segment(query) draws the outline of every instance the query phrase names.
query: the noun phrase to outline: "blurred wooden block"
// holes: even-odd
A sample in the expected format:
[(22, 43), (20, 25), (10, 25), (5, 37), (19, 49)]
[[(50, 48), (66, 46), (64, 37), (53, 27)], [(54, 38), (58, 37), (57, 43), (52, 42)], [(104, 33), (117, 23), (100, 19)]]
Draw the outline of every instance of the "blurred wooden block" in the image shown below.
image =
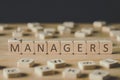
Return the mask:
[(96, 63), (93, 61), (81, 61), (79, 62), (78, 63), (78, 67), (82, 70), (86, 70), (95, 69), (96, 67)]
[(38, 32), (38, 37), (40, 40), (44, 40), (50, 38), (54, 37), (53, 36), (53, 34), (51, 33), (40, 32), (39, 34)]
[(4, 78), (14, 78), (22, 76), (20, 74), (20, 70), (17, 68), (5, 68), (7, 69), (3, 69), (3, 74)]
[(86, 48), (86, 41), (82, 40), (74, 40), (74, 54), (81, 54), (85, 55), (87, 51)]
[(97, 28), (101, 28), (102, 26), (106, 25), (106, 22), (104, 21), (94, 21), (93, 24), (93, 26)]
[(71, 29), (70, 28), (66, 28), (63, 30), (59, 31), (60, 35), (65, 36), (67, 36), (71, 34)]
[(75, 37), (78, 38), (85, 38), (86, 37), (86, 33), (80, 31), (76, 31), (74, 34)]
[(102, 28), (102, 32), (110, 33), (109, 32), (111, 31), (111, 27), (113, 26), (103, 26)]
[(104, 67), (110, 69), (108, 68), (113, 68), (118, 66), (119, 64), (117, 60), (112, 59), (108, 58), (109, 59), (105, 59), (100, 61), (100, 65)]
[(36, 22), (32, 22), (34, 23), (29, 23), (28, 22), (27, 27), (32, 30), (34, 27), (40, 26), (40, 23)]
[(95, 70), (89, 74), (89, 80), (109, 80), (110, 76), (110, 73), (106, 71), (102, 70)]
[(48, 54), (48, 45), (46, 41), (40, 40), (42, 41), (38, 40), (40, 41), (35, 41), (34, 45), (35, 49), (35, 53), (38, 54), (42, 55), (46, 55), (47, 52)]
[(66, 68), (62, 73), (63, 78), (71, 80), (74, 80), (81, 77), (81, 71), (79, 69), (75, 68)]
[(120, 35), (117, 35), (117, 41), (120, 42)]
[(50, 67), (46, 66), (37, 66), (39, 67), (35, 67), (34, 70), (35, 74), (42, 77), (42, 76), (51, 75), (55, 73), (53, 71)]
[(99, 48), (99, 42), (96, 40), (88, 40), (87, 43), (87, 53), (88, 55), (92, 55), (99, 54), (100, 53)]
[(44, 28), (44, 32), (47, 33), (55, 33), (56, 31), (56, 29), (54, 28)]
[(74, 22), (68, 21), (70, 22), (63, 22), (63, 25), (69, 28), (74, 28)]
[(22, 53), (27, 54), (33, 54), (34, 52), (34, 45), (33, 41), (28, 41), (30, 40), (26, 41), (28, 40), (23, 40), (22, 43)]
[(99, 40), (100, 44), (100, 54), (112, 54), (112, 47), (113, 49), (112, 45), (112, 41), (108, 40)]
[(56, 40), (57, 41), (53, 40), (55, 41), (50, 40), (48, 42), (47, 40), (48, 46), (48, 54), (51, 55), (60, 54), (61, 47), (60, 46), (60, 41)]
[(20, 53), (22, 52), (22, 46), (21, 48), (22, 45), (21, 44), (22, 40), (21, 39), (11, 38), (13, 39), (9, 39), (8, 42), (8, 49), (10, 53), (17, 53), (15, 54)]
[(65, 61), (61, 59), (54, 59), (47, 61), (47, 65), (51, 68), (53, 69), (65, 67)]
[(67, 54), (71, 54), (69, 55), (73, 54), (73, 50), (74, 46), (73, 48), (73, 42), (71, 41), (61, 41), (61, 53), (62, 55)]
[(117, 38), (115, 37), (120, 34), (120, 30), (111, 30), (109, 34), (110, 36), (111, 37)]
[(15, 38), (21, 38), (23, 35), (22, 31), (13, 31), (12, 33), (12, 37)]
[(94, 31), (93, 28), (89, 27), (84, 27), (86, 28), (81, 28), (81, 32), (85, 33), (87, 35), (92, 35), (93, 31)]
[(28, 67), (33, 67), (35, 63), (33, 59), (29, 58), (23, 58), (17, 61), (17, 66), (20, 67), (25, 67), (30, 68)]
[(31, 27), (32, 32), (37, 33), (43, 31), (43, 27), (41, 26), (37, 26), (32, 28)]

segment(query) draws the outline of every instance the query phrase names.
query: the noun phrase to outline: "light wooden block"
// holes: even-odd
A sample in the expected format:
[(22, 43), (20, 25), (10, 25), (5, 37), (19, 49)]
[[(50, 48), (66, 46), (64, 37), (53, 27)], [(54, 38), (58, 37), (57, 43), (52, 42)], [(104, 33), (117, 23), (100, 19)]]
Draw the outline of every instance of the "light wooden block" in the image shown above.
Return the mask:
[(39, 32), (43, 31), (43, 27), (41, 26), (38, 26), (31, 28), (32, 32), (36, 33)]
[(74, 34), (75, 37), (78, 38), (85, 38), (86, 37), (86, 33), (80, 31), (76, 31)]
[(113, 68), (118, 66), (119, 62), (116, 60), (108, 58), (109, 59), (105, 59), (100, 61), (100, 65), (104, 67), (110, 69), (108, 68)]
[(48, 45), (46, 41), (40, 40), (42, 41), (38, 40), (40, 41), (35, 41), (34, 45), (35, 49), (35, 53), (38, 54), (42, 55), (46, 55), (47, 52), (48, 54)]
[(111, 31), (111, 27), (113, 26), (103, 26), (102, 28), (102, 32), (110, 33), (109, 32)]
[(97, 28), (101, 28), (102, 26), (106, 25), (106, 22), (104, 21), (94, 21), (93, 24), (93, 26)]
[(70, 28), (66, 28), (63, 30), (59, 31), (60, 35), (66, 36), (70, 35), (72, 30)]
[(23, 58), (17, 61), (17, 66), (20, 67), (25, 67), (30, 68), (28, 67), (33, 67), (35, 63), (34, 60), (35, 59), (27, 58)]
[(120, 34), (120, 30), (111, 30), (109, 34), (110, 36), (111, 37), (117, 38), (115, 37)]
[(54, 72), (50, 67), (46, 66), (37, 66), (39, 67), (35, 67), (34, 70), (35, 74), (42, 77), (43, 76), (50, 75), (54, 74)]
[(89, 74), (89, 80), (109, 80), (110, 76), (110, 73), (106, 71), (102, 70), (95, 70)]
[(47, 61), (47, 65), (51, 68), (53, 69), (65, 67), (65, 61), (61, 59), (54, 59)]
[(59, 32), (64, 30), (66, 27), (63, 25), (59, 25), (58, 24), (57, 29)]
[(4, 31), (6, 27), (7, 29), (8, 25), (6, 24), (3, 25), (0, 25), (0, 31)]
[(86, 33), (86, 35), (92, 35), (93, 31), (94, 31), (93, 28), (89, 27), (84, 27), (86, 28), (81, 28), (81, 32)]
[(72, 80), (70, 79), (74, 80), (81, 77), (81, 73), (80, 69), (74, 68), (66, 68), (62, 73), (63, 78), (69, 79)]
[(99, 44), (98, 40), (88, 40), (87, 43), (87, 54), (90, 55), (88, 54), (92, 55), (99, 54), (100, 53), (99, 48)]
[(20, 77), (21, 76), (20, 71), (18, 68), (5, 68), (7, 69), (3, 69), (3, 74), (4, 78), (13, 78)]
[(8, 42), (8, 49), (10, 53), (16, 53), (17, 54), (22, 52), (22, 46), (21, 48), (22, 45), (21, 44), (22, 40), (21, 39), (11, 38), (13, 39), (9, 39)]
[(13, 32), (12, 33), (12, 37), (15, 38), (21, 38), (23, 35), (22, 31), (18, 32), (20, 31), (15, 31)]
[(40, 40), (44, 40), (50, 38), (54, 37), (53, 36), (53, 34), (51, 33), (40, 32), (39, 34), (38, 32), (38, 37)]
[(40, 26), (40, 23), (36, 22), (32, 22), (34, 23), (28, 23), (27, 26), (29, 29), (32, 29), (33, 27)]
[(73, 54), (73, 42), (71, 41), (61, 41), (61, 52), (62, 56), (64, 54), (71, 54), (69, 55)]
[(81, 54), (85, 55), (87, 51), (86, 48), (86, 41), (82, 40), (74, 40), (74, 54)]
[(79, 62), (78, 63), (78, 67), (82, 70), (86, 70), (95, 69), (97, 65), (96, 64), (94, 61), (81, 61)]
[(112, 41), (108, 40), (99, 40), (100, 44), (100, 54), (112, 54), (112, 47), (113, 49), (112, 45)]
[(50, 40), (48, 42), (47, 40), (48, 46), (48, 54), (51, 55), (60, 54), (60, 49), (61, 51), (60, 47), (61, 49), (60, 45), (60, 41), (56, 40), (57, 41), (53, 40), (55, 41)]
[(117, 35), (116, 39), (119, 43), (120, 41), (120, 35)]
[(74, 28), (74, 22), (70, 21), (68, 22), (63, 22), (63, 25), (69, 28)]
[(56, 31), (56, 29), (54, 28), (44, 28), (44, 32), (47, 33), (55, 33)]
[(33, 41), (27, 40), (23, 40), (22, 43), (22, 53), (29, 54), (33, 54), (34, 52), (34, 45)]

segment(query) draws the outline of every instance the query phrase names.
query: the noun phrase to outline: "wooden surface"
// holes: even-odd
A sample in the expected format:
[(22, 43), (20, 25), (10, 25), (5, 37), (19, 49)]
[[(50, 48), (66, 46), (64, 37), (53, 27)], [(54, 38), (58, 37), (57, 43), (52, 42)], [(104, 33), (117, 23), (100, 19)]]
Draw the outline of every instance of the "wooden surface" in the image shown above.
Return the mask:
[[(9, 26), (9, 28), (3, 31), (0, 31), (0, 67), (1, 65), (0, 72), (0, 80), (5, 80), (3, 76), (2, 70), (7, 67), (17, 67), (17, 61), (21, 58), (30, 58), (35, 59), (36, 65), (37, 66), (42, 65), (46, 65), (47, 61), (51, 59), (60, 58), (66, 61), (67, 65), (68, 63), (69, 65), (65, 67), (69, 67), (78, 68), (78, 67), (77, 63), (80, 61), (87, 60), (93, 60), (97, 62), (98, 64), (99, 60), (100, 60), (108, 58), (112, 58), (120, 61), (120, 42), (117, 42), (114, 38), (110, 38), (108, 33), (103, 33), (100, 31), (92, 34), (94, 35), (84, 38), (87, 39), (110, 39), (114, 42), (115, 46), (113, 48), (113, 54), (109, 55), (51, 55), (40, 55), (38, 54), (34, 55), (32, 54), (28, 55), (22, 54), (24, 55), (15, 54), (11, 54), (8, 52), (8, 48), (7, 43), (8, 45), (8, 39), (12, 37), (12, 31), (13, 31), (19, 26), (23, 27), (25, 31), (24, 30), (24, 34), (23, 39), (37, 40), (38, 39), (34, 37), (34, 33), (28, 31), (25, 23), (22, 24), (8, 24)], [(66, 68), (54, 69), (59, 73), (52, 75), (43, 77), (42, 79), (34, 74), (34, 67), (30, 68), (20, 68), (21, 71), (26, 74), (25, 76), (18, 78), (12, 78), (8, 80), (12, 80), (45, 80), (66, 80), (62, 78), (62, 71)], [(101, 69), (109, 71), (112, 76), (111, 80), (120, 80), (120, 67), (110, 69), (106, 69), (101, 67), (97, 69)], [(72, 31), (74, 34), (74, 32), (82, 27), (93, 27), (92, 24), (88, 23), (77, 23)], [(94, 70), (86, 70), (81, 72), (86, 75), (76, 80), (89, 80), (88, 78), (88, 74)], [(58, 24), (59, 23), (43, 23), (42, 26), (47, 27), (52, 27), (56, 28)], [(76, 39), (73, 34), (72, 34), (68, 36), (67, 39), (71, 39), (72, 40)], [(62, 36), (60, 36), (56, 38), (51, 38), (54, 39), (66, 39), (66, 37)], [(116, 27), (120, 27), (120, 24), (109, 24)], [(56, 34), (57, 37), (60, 34)]]

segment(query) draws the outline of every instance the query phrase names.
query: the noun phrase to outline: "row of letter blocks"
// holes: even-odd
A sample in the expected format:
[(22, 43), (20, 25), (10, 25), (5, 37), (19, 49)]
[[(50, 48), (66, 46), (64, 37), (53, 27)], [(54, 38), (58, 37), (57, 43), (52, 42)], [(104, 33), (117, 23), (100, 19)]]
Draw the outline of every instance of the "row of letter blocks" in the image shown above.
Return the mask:
[(84, 40), (73, 40), (75, 41), (69, 40), (61, 40), (63, 41), (56, 40), (40, 41), (29, 41), (14, 39), (9, 39), (8, 42), (8, 46), (9, 52), (14, 53), (33, 53), (48, 54), (74, 54), (72, 53), (77, 54), (87, 54), (85, 53), (90, 54), (111, 54), (112, 52), (112, 41), (108, 40), (86, 40), (88, 41)]
[[(75, 79), (80, 78), (81, 78), (82, 74), (83, 74), (82, 71), (86, 70), (90, 70), (97, 69), (98, 64), (96, 62), (92, 61), (79, 61), (78, 63), (78, 67), (80, 68), (71, 68), (73, 67), (66, 68), (67, 66), (66, 67), (66, 62), (64, 60), (60, 59), (52, 59), (48, 61), (47, 60), (47, 65), (38, 66), (34, 68), (34, 73), (38, 76), (42, 77), (47, 75), (51, 75), (55, 74), (55, 70), (61, 68), (65, 68), (62, 73), (63, 78)], [(35, 61), (33, 59), (27, 58), (23, 58), (19, 60), (18, 59), (17, 66), (18, 68), (9, 68), (3, 69), (3, 76), (6, 78), (10, 78), (19, 77), (21, 76), (21, 72), (19, 68), (22, 67), (23, 68), (30, 68), (31, 70), (31, 66), (32, 68), (35, 64)], [(95, 70), (89, 74), (89, 79), (92, 80), (107, 80), (105, 79), (110, 77), (110, 73), (108, 71), (102, 70)], [(102, 66), (109, 69), (114, 67), (114, 68), (118, 66), (119, 64), (120, 63), (116, 60), (112, 59), (103, 59), (105, 60), (101, 60), (99, 63), (101, 67)]]

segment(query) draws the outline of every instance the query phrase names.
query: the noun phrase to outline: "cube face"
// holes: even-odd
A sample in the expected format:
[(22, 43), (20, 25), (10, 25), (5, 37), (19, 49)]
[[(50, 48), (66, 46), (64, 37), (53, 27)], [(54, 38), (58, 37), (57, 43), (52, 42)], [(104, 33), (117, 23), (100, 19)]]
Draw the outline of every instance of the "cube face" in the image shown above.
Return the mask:
[(69, 28), (74, 28), (74, 22), (64, 22), (63, 25)]
[(75, 68), (66, 68), (63, 72), (62, 74), (63, 78), (76, 79), (80, 77), (81, 75), (81, 71), (79, 69)]
[(33, 41), (22, 41), (22, 53), (29, 54), (29, 53), (33, 54), (34, 52), (34, 45)]
[(3, 76), (6, 78), (11, 78), (20, 77), (20, 70), (17, 68), (5, 68), (7, 69), (3, 69)]
[(79, 62), (78, 63), (78, 67), (82, 70), (86, 70), (95, 69), (96, 67), (96, 63), (93, 61), (81, 61)]
[(8, 49), (10, 53), (19, 53), (19, 55), (22, 51), (21, 45), (21, 41), (23, 40), (14, 38), (13, 39), (9, 39), (8, 42)]
[(92, 55), (99, 54), (100, 53), (99, 48), (99, 42), (96, 40), (91, 40), (87, 41), (87, 53), (88, 55)]
[(38, 66), (40, 67), (35, 67), (34, 71), (36, 75), (37, 74), (39, 76), (52, 75), (54, 73), (52, 69), (50, 67), (46, 66)]
[(112, 68), (117, 67), (119, 63), (118, 62), (118, 61), (113, 59), (107, 58), (109, 59), (105, 59), (100, 61), (100, 65), (106, 68)]
[(76, 31), (74, 35), (76, 38), (85, 38), (86, 37), (86, 33), (80, 31)]
[(34, 43), (35, 49), (35, 53), (37, 54), (46, 55), (46, 54), (48, 51), (48, 46), (47, 48), (48, 44), (47, 45), (46, 41), (35, 41), (35, 45)]
[(86, 42), (82, 40), (76, 41), (78, 40), (74, 41), (74, 54), (81, 54), (85, 55), (87, 51), (86, 48)]
[(17, 62), (17, 66), (20, 67), (28, 67), (28, 68), (33, 66), (35, 64), (33, 59), (27, 58), (23, 58), (21, 59)]
[(71, 41), (61, 41), (61, 54), (73, 54), (73, 42)]
[(53, 69), (65, 67), (65, 61), (61, 59), (51, 59), (53, 60), (49, 60), (47, 63), (48, 66)]
[(93, 28), (87, 27), (86, 28), (82, 28), (81, 31), (82, 32), (86, 34), (87, 35), (92, 35), (93, 31)]
[(102, 26), (106, 25), (106, 22), (104, 21), (95, 21), (94, 23), (93, 21), (93, 26), (97, 28), (101, 28)]
[(60, 42), (58, 41), (49, 41), (47, 42), (48, 44), (48, 54), (51, 55), (60, 54), (61, 47), (60, 46)]
[(100, 42), (100, 54), (112, 54), (112, 41), (108, 40), (102, 40), (98, 41)]
[(92, 80), (105, 80), (109, 79), (110, 75), (109, 72), (102, 70), (95, 70), (89, 74), (89, 79)]

